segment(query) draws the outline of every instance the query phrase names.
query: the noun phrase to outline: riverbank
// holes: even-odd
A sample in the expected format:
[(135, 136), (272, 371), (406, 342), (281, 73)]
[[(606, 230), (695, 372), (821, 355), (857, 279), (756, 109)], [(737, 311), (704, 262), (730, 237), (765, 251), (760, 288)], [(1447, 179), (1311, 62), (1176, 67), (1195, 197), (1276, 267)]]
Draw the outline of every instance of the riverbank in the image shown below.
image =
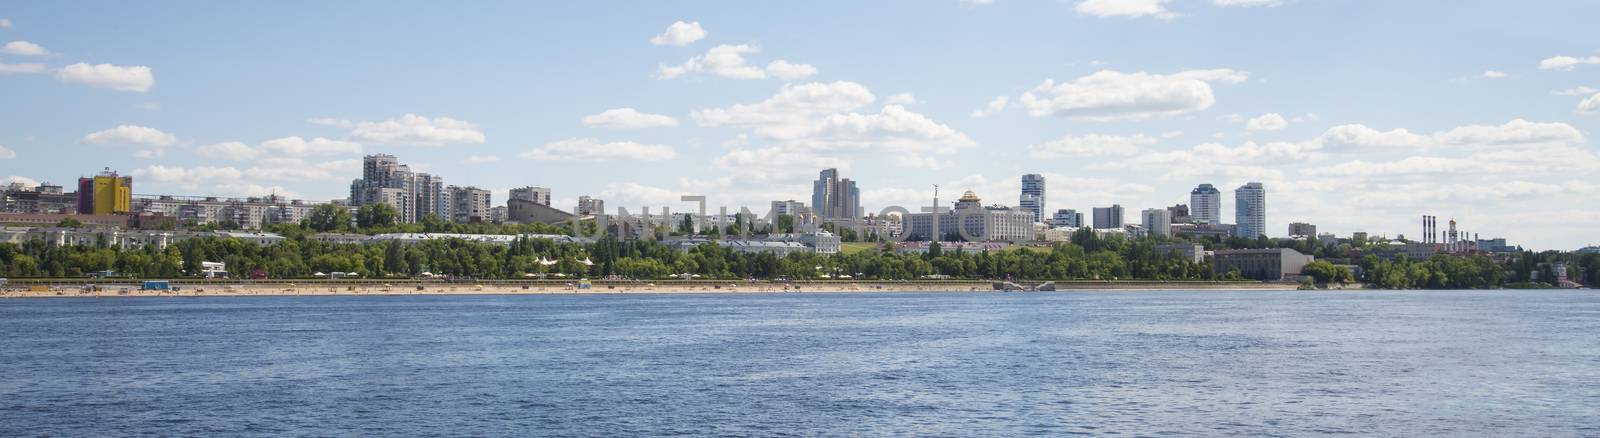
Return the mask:
[[(259, 296), (321, 296), (452, 295), (496, 294), (502, 295), (575, 294), (807, 293), (897, 292), (996, 292), (992, 282), (982, 281), (900, 282), (882, 281), (840, 282), (752, 282), (748, 281), (640, 282), (593, 282), (586, 289), (576, 282), (492, 282), (476, 283), (404, 282), (378, 283), (369, 281), (357, 283), (324, 282), (292, 283), (281, 282), (259, 283), (249, 282), (188, 284), (174, 283), (176, 290), (143, 290), (136, 284), (75, 285), (58, 282), (54, 284), (14, 287), (0, 292), (0, 298)], [(1285, 283), (1215, 282), (1128, 282), (1085, 281), (1055, 283), (1058, 291), (1261, 290), (1294, 290), (1298, 285)]]

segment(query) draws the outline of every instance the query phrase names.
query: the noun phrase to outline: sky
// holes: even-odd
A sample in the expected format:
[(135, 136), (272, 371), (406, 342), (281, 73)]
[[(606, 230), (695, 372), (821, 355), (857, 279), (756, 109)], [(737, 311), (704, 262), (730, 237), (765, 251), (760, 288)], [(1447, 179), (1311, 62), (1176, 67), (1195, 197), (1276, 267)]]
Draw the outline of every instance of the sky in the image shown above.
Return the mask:
[(1048, 211), (1121, 205), (1129, 212), (1187, 202), (1190, 188), (1208, 182), (1224, 190), (1223, 219), (1232, 221), (1232, 189), (1255, 180), (1267, 186), (1268, 235), (1284, 236), (1289, 222), (1311, 222), (1323, 232), (1418, 236), (1424, 213), (1459, 221), (1463, 229), (1538, 249), (1572, 249), (1600, 242), (1600, 155), (1592, 138), (1600, 117), (1600, 1), (1139, 0), (785, 1), (781, 2), (79, 2), (13, 1), (0, 6), (0, 179), (64, 184), (107, 167), (133, 177), (136, 194), (244, 196), (272, 193), (319, 201), (345, 198), (364, 154), (388, 153), (451, 184), (490, 188), (501, 203), (512, 186), (551, 186), (557, 207), (571, 208), (582, 194), (606, 199), (607, 207), (686, 209), (679, 195), (706, 195), (709, 205), (764, 211), (771, 200), (810, 200), (811, 181), (828, 166), (857, 181), (869, 213), (894, 204), (916, 210), (931, 203), (935, 184), (947, 201), (970, 189), (988, 204), (1017, 205), (1021, 174), (1045, 174)]

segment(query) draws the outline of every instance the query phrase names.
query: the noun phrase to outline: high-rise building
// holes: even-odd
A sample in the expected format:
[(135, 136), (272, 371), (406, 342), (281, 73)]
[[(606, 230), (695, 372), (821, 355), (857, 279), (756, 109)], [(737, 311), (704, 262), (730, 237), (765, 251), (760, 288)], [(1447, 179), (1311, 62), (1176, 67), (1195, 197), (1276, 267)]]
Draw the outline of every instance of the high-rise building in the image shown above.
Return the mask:
[(1197, 224), (1221, 224), (1220, 206), (1221, 198), (1220, 191), (1211, 184), (1201, 184), (1191, 191), (1189, 205), (1191, 221)]
[(491, 220), (491, 191), (474, 187), (466, 187), (450, 186), (448, 189), (450, 193), (450, 198), (453, 204), (452, 210), (455, 223), (477, 223)]
[(1289, 224), (1288, 229), (1288, 236), (1292, 237), (1311, 237), (1317, 235), (1317, 227), (1313, 224), (1298, 222)]
[(529, 187), (515, 188), (510, 190), (510, 199), (520, 199), (547, 206), (551, 206), (552, 201), (551, 198), (552, 194), (551, 189), (542, 187), (528, 186)]
[(121, 176), (106, 167), (102, 173), (93, 177), (80, 178), (78, 183), (77, 202), (77, 209), (79, 214), (96, 214), (100, 215), (129, 213), (132, 209), (132, 187), (131, 177)]
[(845, 220), (858, 218), (862, 216), (859, 197), (860, 193), (854, 181), (840, 178), (837, 169), (829, 168), (820, 172), (819, 179), (814, 182), (812, 206), (813, 213), (822, 221), (843, 219)]
[(1021, 190), (1019, 202), (1020, 207), (1033, 213), (1035, 222), (1043, 222), (1044, 218), (1046, 187), (1046, 180), (1042, 175), (1036, 174), (1024, 174), (1021, 180)]
[(1248, 238), (1255, 238), (1265, 235), (1266, 211), (1266, 191), (1262, 183), (1256, 182), (1250, 182), (1235, 190), (1236, 224), (1235, 232), (1237, 236)]
[(1082, 227), (1084, 223), (1082, 214), (1077, 212), (1073, 209), (1063, 209), (1055, 212), (1051, 219), (1051, 225), (1057, 227)]
[(1098, 229), (1116, 229), (1123, 228), (1125, 223), (1123, 220), (1123, 207), (1118, 204), (1114, 204), (1110, 207), (1100, 208), (1093, 208), (1093, 228)]
[(1155, 236), (1172, 237), (1171, 217), (1169, 210), (1160, 208), (1142, 210), (1142, 225), (1150, 236)]
[(581, 216), (590, 216), (603, 215), (605, 211), (603, 200), (584, 195), (579, 197), (578, 202), (578, 214)]
[(1190, 207), (1186, 204), (1177, 204), (1167, 208), (1172, 223), (1176, 224), (1185, 223), (1193, 223), (1190, 213)]
[(375, 154), (364, 157), (362, 178), (351, 182), (349, 204), (353, 207), (378, 203), (388, 204), (395, 209), (401, 222), (411, 223), (417, 221), (418, 203), (416, 177), (407, 166), (400, 164), (395, 156), (386, 154)]
[(413, 187), (416, 195), (416, 210), (415, 217), (419, 220), (431, 216), (440, 220), (449, 221), (453, 217), (452, 210), (453, 205), (450, 201), (443, 177), (424, 173), (419, 173), (415, 175)]

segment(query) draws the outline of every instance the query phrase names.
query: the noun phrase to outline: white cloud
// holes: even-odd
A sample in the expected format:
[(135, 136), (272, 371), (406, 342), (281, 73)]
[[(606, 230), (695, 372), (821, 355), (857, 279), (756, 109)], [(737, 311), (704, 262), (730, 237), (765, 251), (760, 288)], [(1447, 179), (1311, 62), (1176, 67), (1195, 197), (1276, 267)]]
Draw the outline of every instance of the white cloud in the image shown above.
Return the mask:
[(195, 149), (195, 153), (201, 157), (225, 160), (245, 160), (256, 159), (262, 155), (259, 151), (242, 142), (233, 141), (229, 142), (215, 143), (201, 146)]
[(1575, 57), (1569, 56), (1556, 56), (1540, 61), (1539, 68), (1543, 70), (1552, 70), (1569, 71), (1574, 70), (1577, 65), (1587, 65), (1600, 64), (1600, 56)]
[(84, 63), (76, 63), (62, 68), (56, 74), (57, 79), (65, 83), (80, 84), (122, 91), (147, 92), (154, 84), (154, 78), (151, 68), (144, 66), (120, 66), (109, 64), (92, 65)]
[(265, 141), (260, 146), (261, 151), (268, 156), (281, 157), (299, 157), (317, 155), (360, 154), (363, 147), (358, 143), (346, 141), (334, 140), (319, 137), (308, 141), (298, 136), (291, 136), (282, 138)]
[(471, 155), (462, 160), (462, 163), (469, 164), (486, 164), (500, 161), (500, 157), (491, 155)]
[(1269, 131), (1280, 130), (1286, 128), (1288, 123), (1284, 117), (1276, 113), (1270, 113), (1246, 120), (1246, 129), (1253, 131)]
[(658, 161), (672, 159), (677, 154), (671, 146), (656, 144), (646, 144), (628, 141), (616, 142), (603, 142), (593, 139), (580, 139), (576, 138), (549, 143), (521, 154), (522, 158), (538, 160), (599, 161), (622, 160)]
[[(924, 154), (951, 154), (959, 149), (974, 146), (975, 142), (964, 134), (899, 105), (885, 105), (878, 113), (859, 113), (854, 111), (875, 102), (875, 97), (867, 88), (856, 83), (840, 81), (831, 83), (812, 83), (784, 86), (773, 96), (761, 102), (693, 111), (691, 115), (699, 125), (708, 127), (727, 126), (750, 127), (755, 136), (766, 140), (769, 146), (779, 147), (791, 154), (826, 154), (832, 157), (889, 153)], [(931, 162), (898, 160), (896, 164), (926, 167)]]
[(1335, 150), (1344, 150), (1356, 148), (1387, 148), (1416, 149), (1447, 146), (1474, 148), (1515, 145), (1568, 145), (1584, 142), (1584, 137), (1580, 131), (1566, 123), (1542, 123), (1515, 119), (1500, 125), (1467, 125), (1428, 135), (1416, 134), (1404, 129), (1381, 131), (1359, 124), (1337, 126), (1329, 129), (1319, 138), (1319, 142)]
[(960, 3), (967, 5), (978, 6), (983, 6), (992, 4), (994, 0), (960, 0)]
[(1275, 7), (1283, 4), (1283, 0), (1213, 0), (1214, 5), (1225, 7)]
[[(422, 146), (442, 146), (450, 144), (483, 144), (486, 137), (477, 125), (466, 121), (443, 117), (431, 118), (410, 114), (401, 117), (380, 122), (363, 121), (355, 123), (351, 135), (351, 140), (380, 144), (406, 144)], [(312, 119), (316, 121), (328, 121), (323, 119)]]
[(163, 147), (175, 144), (177, 140), (174, 135), (152, 128), (133, 125), (120, 125), (120, 126), (86, 135), (83, 140), (87, 143), (101, 145), (132, 145), (156, 147)]
[(41, 73), (46, 70), (46, 65), (37, 63), (20, 63), (14, 64), (4, 63), (0, 63), (0, 75), (13, 74), (26, 74)]
[(1493, 70), (1489, 70), (1482, 73), (1480, 77), (1491, 79), (1495, 79), (1504, 78), (1508, 76), (1505, 72)]
[(1593, 114), (1600, 113), (1600, 92), (1580, 102), (1577, 108), (1577, 112), (1581, 114)]
[(12, 28), (13, 24), (11, 20), (9, 19), (0, 18), (0, 28), (5, 28), (7, 29)]
[(771, 62), (767, 65), (765, 70), (767, 74), (780, 79), (787, 80), (792, 80), (801, 79), (815, 75), (818, 71), (814, 66), (807, 64), (795, 64), (782, 59)]
[(1049, 159), (1068, 157), (1095, 157), (1111, 155), (1129, 156), (1137, 153), (1141, 147), (1157, 143), (1159, 139), (1141, 134), (1126, 136), (1090, 134), (1082, 136), (1066, 136), (1056, 140), (1027, 146), (1032, 158)]
[(256, 148), (237, 141), (217, 143), (197, 147), (194, 152), (199, 156), (215, 159), (238, 161), (242, 160), (271, 159), (298, 159), (303, 157), (348, 154), (358, 154), (362, 152), (362, 145), (353, 142), (327, 139), (320, 137), (308, 140), (298, 136), (292, 136), (264, 141)]
[(28, 187), (36, 187), (40, 184), (38, 180), (26, 177), (13, 175), (6, 178), (6, 184), (20, 183)]
[(352, 129), (356, 126), (354, 122), (347, 120), (324, 117), (316, 118), (307, 119), (307, 122), (316, 125), (336, 127), (346, 129)]
[(1080, 14), (1104, 18), (1109, 17), (1152, 17), (1162, 19), (1170, 19), (1177, 16), (1164, 7), (1171, 0), (1082, 0), (1076, 4), (1075, 11)]
[(707, 33), (701, 26), (699, 22), (688, 22), (678, 21), (668, 26), (664, 32), (650, 39), (652, 44), (657, 45), (662, 45), (683, 46), (700, 40), (706, 37)]
[(973, 118), (984, 118), (999, 112), (1005, 109), (1009, 102), (1008, 96), (998, 96), (990, 101), (982, 108), (973, 111), (968, 115)]
[(718, 45), (708, 50), (706, 54), (693, 57), (678, 66), (660, 66), (656, 78), (661, 79), (674, 79), (690, 73), (705, 73), (733, 79), (762, 79), (767, 77), (767, 73), (760, 68), (747, 64), (744, 55), (758, 53), (759, 49), (746, 43), (739, 45)]
[(34, 43), (26, 41), (12, 41), (0, 47), (0, 53), (21, 56), (43, 56), (52, 54), (48, 50)]
[(1592, 94), (1600, 91), (1587, 86), (1579, 86), (1573, 88), (1558, 90), (1552, 90), (1550, 95), (1559, 96), (1579, 96)]
[[(361, 171), (362, 159), (346, 159), (323, 162), (309, 162), (301, 158), (288, 158), (270, 157), (255, 161), (253, 166), (243, 171), (248, 178), (291, 182), (310, 181), (349, 181), (352, 175), (358, 175)], [(419, 170), (416, 165), (413, 170)]]
[(631, 108), (626, 107), (607, 110), (601, 113), (583, 117), (581, 121), (584, 126), (590, 127), (613, 128), (640, 128), (675, 127), (679, 125), (678, 120), (666, 115), (643, 113)]
[(761, 102), (753, 104), (738, 104), (725, 108), (695, 110), (691, 115), (699, 125), (710, 127), (729, 125), (744, 126), (798, 122), (814, 115), (854, 110), (872, 103), (877, 99), (866, 87), (854, 82), (838, 81), (830, 83), (811, 83), (783, 86), (777, 94)]
[(133, 177), (157, 183), (170, 184), (181, 184), (192, 187), (214, 182), (236, 180), (242, 177), (243, 173), (233, 167), (201, 166), (188, 168), (159, 165), (150, 165), (143, 168), (135, 169), (132, 173)]
[(1216, 101), (1210, 82), (1237, 83), (1248, 80), (1248, 73), (1227, 69), (1191, 70), (1169, 75), (1152, 74), (1143, 72), (1127, 73), (1104, 70), (1060, 84), (1051, 79), (1023, 94), (1018, 101), (1032, 116), (1039, 117), (1053, 115), (1097, 121), (1147, 119), (1152, 117), (1177, 115), (1209, 109)]
[(911, 93), (898, 93), (900, 94), (891, 95), (884, 99), (884, 103), (887, 105), (900, 105), (904, 106), (919, 103), (915, 96)]
[(17, 155), (15, 151), (3, 145), (0, 145), (0, 159), (16, 159)]
[(794, 151), (779, 147), (769, 147), (756, 149), (737, 149), (729, 151), (712, 162), (715, 167), (740, 180), (755, 183), (792, 182), (815, 178), (817, 169), (830, 168), (849, 169), (850, 162), (844, 159)]

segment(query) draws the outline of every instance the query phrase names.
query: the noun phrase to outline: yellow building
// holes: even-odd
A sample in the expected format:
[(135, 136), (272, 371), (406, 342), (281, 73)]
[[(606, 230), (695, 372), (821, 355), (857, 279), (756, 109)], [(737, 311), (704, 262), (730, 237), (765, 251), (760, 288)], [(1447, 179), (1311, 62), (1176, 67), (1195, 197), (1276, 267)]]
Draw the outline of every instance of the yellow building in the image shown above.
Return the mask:
[(79, 213), (101, 215), (130, 213), (132, 209), (132, 188), (131, 177), (120, 176), (109, 170), (92, 178), (80, 178), (79, 185)]

